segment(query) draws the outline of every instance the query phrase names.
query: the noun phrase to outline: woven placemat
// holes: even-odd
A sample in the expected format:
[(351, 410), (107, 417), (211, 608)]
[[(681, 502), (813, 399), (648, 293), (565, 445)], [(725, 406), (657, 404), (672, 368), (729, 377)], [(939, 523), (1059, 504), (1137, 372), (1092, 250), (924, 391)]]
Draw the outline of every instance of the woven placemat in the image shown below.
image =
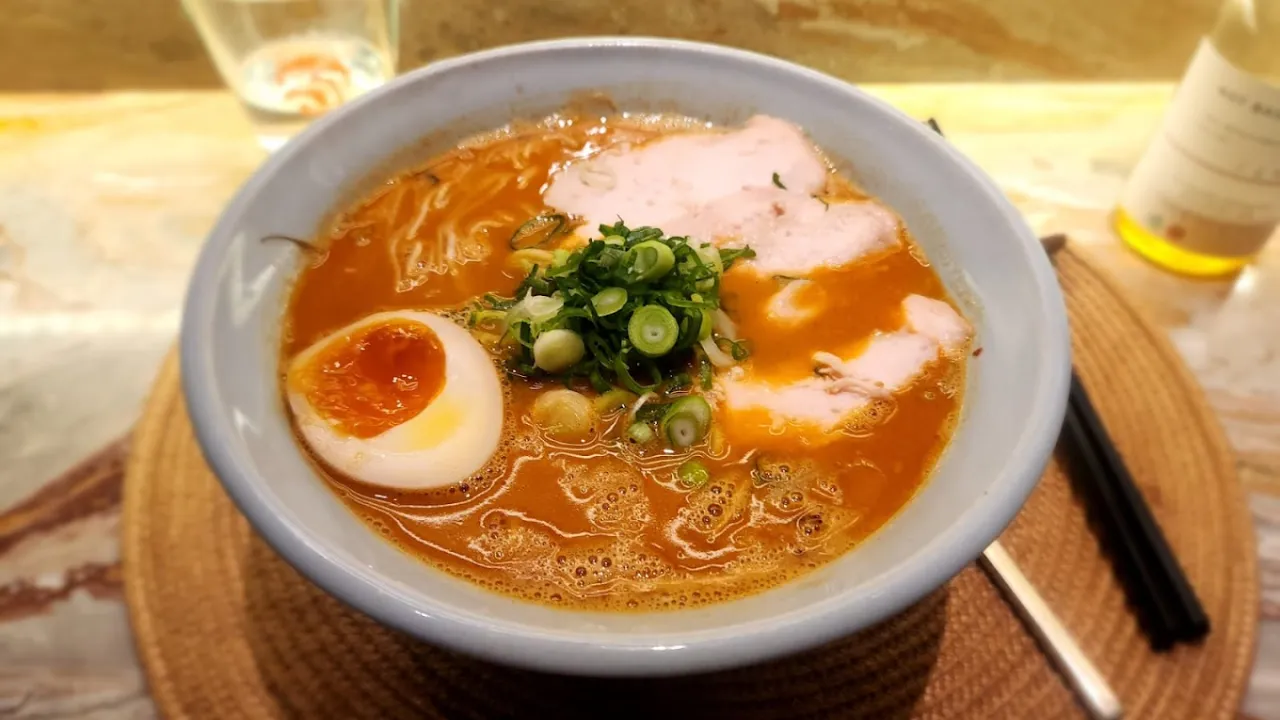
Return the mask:
[[(670, 680), (599, 680), (551, 676), (499, 667), (439, 650), (392, 631), (338, 603), (300, 577), (252, 532), (203, 464), (181, 401), (175, 361), (163, 369), (136, 435), (125, 488), (124, 530), (125, 580), (135, 635), (155, 699), (167, 717), (468, 718), (514, 717), (1023, 718), (1081, 717), (1083, 713), (1018, 620), (982, 573), (971, 566), (945, 587), (885, 624), (822, 649), (766, 665), (718, 674)], [(1226, 441), (1192, 378), (1162, 335), (1141, 319), (1110, 281), (1078, 253), (1063, 251), (1057, 261), (1075, 332), (1075, 363), (1210, 616), (1214, 629), (1204, 644), (1158, 655), (1148, 649), (1064, 476), (1055, 463), (1002, 541), (1120, 694), (1130, 718), (1229, 718), (1235, 714), (1253, 657), (1258, 591), (1250, 519)]]

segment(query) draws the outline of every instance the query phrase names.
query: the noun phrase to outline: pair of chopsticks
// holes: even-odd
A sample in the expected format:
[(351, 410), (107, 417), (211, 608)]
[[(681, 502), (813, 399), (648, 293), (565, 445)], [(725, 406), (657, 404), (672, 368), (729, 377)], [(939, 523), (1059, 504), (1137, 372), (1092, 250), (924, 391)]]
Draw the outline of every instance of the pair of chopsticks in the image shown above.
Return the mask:
[(1079, 377), (1073, 371), (1067, 413), (1064, 421), (1061, 446), (1067, 456), (1071, 483), (1084, 496), (1087, 513), (1096, 526), (1129, 602), (1136, 612), (1139, 623), (1154, 650), (1165, 651), (1180, 642), (1192, 642), (1202, 638), (1209, 632), (1209, 620), (1159, 527), (1101, 421)]
[[(1067, 410), (1060, 438), (1060, 447), (1066, 456), (1071, 484), (1084, 498), (1087, 515), (1096, 527), (1117, 576), (1153, 650), (1164, 652), (1180, 642), (1195, 642), (1209, 632), (1209, 621), (1198, 599), (1100, 418), (1078, 374), (1073, 369)], [(1051, 255), (1066, 244), (1065, 235), (1055, 235), (1041, 239), (1046, 251)]]

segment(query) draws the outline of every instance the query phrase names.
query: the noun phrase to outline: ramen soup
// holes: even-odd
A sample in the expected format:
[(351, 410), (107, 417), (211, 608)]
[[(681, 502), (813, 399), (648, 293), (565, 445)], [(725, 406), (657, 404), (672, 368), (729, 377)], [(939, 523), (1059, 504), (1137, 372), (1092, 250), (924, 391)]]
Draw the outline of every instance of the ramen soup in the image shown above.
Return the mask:
[(664, 116), (562, 114), (472, 138), (414, 170), (388, 179), (333, 219), (311, 248), (288, 302), (282, 350), (282, 387), (298, 437), (321, 474), (346, 505), (376, 532), (430, 565), (496, 592), (568, 609), (653, 610), (692, 607), (744, 596), (796, 578), (846, 553), (893, 517), (924, 483), (956, 423), (972, 332), (898, 216), (838, 173), (798, 126), (760, 115), (735, 128)]

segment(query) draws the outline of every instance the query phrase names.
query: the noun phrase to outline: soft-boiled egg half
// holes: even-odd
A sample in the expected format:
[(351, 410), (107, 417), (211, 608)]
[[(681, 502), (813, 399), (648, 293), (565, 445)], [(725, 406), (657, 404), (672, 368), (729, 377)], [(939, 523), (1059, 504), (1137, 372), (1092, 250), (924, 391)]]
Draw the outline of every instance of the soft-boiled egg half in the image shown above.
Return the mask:
[(496, 451), (502, 435), (503, 390), (488, 353), (468, 332), (446, 318), (426, 312), (390, 311), (370, 315), (322, 338), (296, 356), (287, 367), (286, 388), (288, 400), (303, 440), (324, 463), (352, 478), (373, 485), (406, 490), (429, 490), (461, 482), (482, 468)]

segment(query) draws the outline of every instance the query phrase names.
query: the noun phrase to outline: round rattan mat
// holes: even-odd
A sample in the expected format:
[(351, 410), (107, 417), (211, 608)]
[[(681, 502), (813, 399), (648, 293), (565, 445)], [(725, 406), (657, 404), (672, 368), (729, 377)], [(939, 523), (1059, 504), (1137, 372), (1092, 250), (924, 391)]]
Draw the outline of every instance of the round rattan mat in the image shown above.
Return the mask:
[[(156, 702), (167, 717), (468, 718), (510, 717), (815, 717), (1028, 718), (1081, 717), (1083, 713), (1019, 621), (980, 571), (971, 566), (947, 586), (879, 627), (818, 650), (759, 667), (677, 680), (605, 680), (557, 677), (499, 667), (442, 651), (396, 633), (345, 607), (304, 580), (251, 532), (201, 460), (182, 404), (175, 361), (163, 369), (135, 437), (125, 488), (124, 571), (135, 636)], [(1003, 537), (1004, 543), (1119, 693), (1130, 718), (1232, 718), (1253, 657), (1258, 591), (1250, 519), (1223, 435), (1195, 384), (1165, 339), (1135, 313), (1112, 282), (1075, 252), (1063, 251), (1057, 262), (1075, 330), (1075, 363), (1210, 616), (1214, 630), (1203, 644), (1154, 655), (1147, 647), (1064, 475), (1052, 464), (1029, 503)]]

